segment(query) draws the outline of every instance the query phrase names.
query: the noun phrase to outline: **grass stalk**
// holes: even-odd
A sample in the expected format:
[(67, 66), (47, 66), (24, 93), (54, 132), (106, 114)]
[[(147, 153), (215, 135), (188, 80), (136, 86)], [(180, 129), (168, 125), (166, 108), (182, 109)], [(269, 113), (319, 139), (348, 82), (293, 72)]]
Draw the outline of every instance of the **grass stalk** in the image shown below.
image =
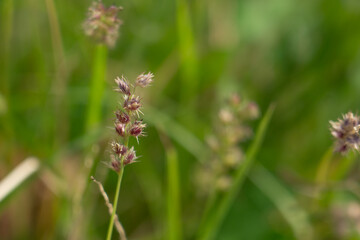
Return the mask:
[[(87, 114), (86, 123), (86, 132), (91, 132), (95, 131), (101, 121), (101, 117), (102, 101), (104, 93), (106, 72), (106, 66), (108, 53), (108, 49), (106, 45), (100, 44), (95, 47), (95, 55), (93, 61), (93, 67), (91, 83), (90, 89), (89, 104)], [(89, 163), (90, 169), (88, 173), (88, 180), (94, 174), (99, 161), (95, 156), (89, 156), (90, 165)], [(86, 192), (89, 186), (90, 182), (89, 180), (86, 184), (84, 191)]]
[[(121, 184), (122, 180), (124, 171), (124, 163), (123, 165), (124, 160), (124, 156), (122, 156), (121, 159), (121, 168), (119, 173), (118, 174), (118, 178), (116, 190), (113, 205), (113, 209), (110, 220), (109, 224), (108, 229), (106, 240), (111, 240), (111, 238), (113, 230), (114, 223), (117, 207), (120, 192)], [(127, 137), (125, 140), (125, 145), (127, 149), (128, 146), (129, 140)]]
[(181, 239), (181, 229), (180, 198), (179, 173), (179, 166), (177, 153), (174, 147), (170, 144), (170, 140), (167, 139), (163, 140), (165, 148), (166, 153), (167, 169), (167, 214), (168, 230), (167, 235), (168, 233), (167, 239), (172, 240), (177, 240)]
[(111, 216), (109, 225), (108, 229), (107, 236), (106, 240), (111, 240), (111, 238), (113, 230), (114, 223), (116, 212), (118, 201), (120, 190), (122, 179), (124, 171), (124, 170), (123, 166), (122, 166), (118, 175), (118, 178), (116, 190), (114, 199), (113, 210)]
[(234, 177), (233, 183), (229, 191), (224, 194), (217, 207), (214, 211), (209, 217), (206, 222), (203, 231), (200, 235), (199, 240), (210, 240), (215, 238), (222, 223), (241, 188), (243, 182), (253, 163), (262, 143), (267, 128), (275, 108), (274, 105), (270, 105), (257, 130), (255, 138), (246, 155), (246, 158), (244, 162), (237, 170)]
[(54, 96), (55, 124), (57, 127), (55, 130), (58, 137), (57, 141), (60, 143), (64, 143), (67, 137), (68, 120), (66, 106), (66, 98), (65, 98), (67, 87), (67, 70), (64, 50), (63, 45), (62, 36), (57, 12), (56, 7), (54, 0), (45, 0), (46, 10), (48, 15), (50, 28), (50, 32), (53, 51), (54, 62), (55, 80), (52, 85), (52, 89), (51, 90)]
[(0, 27), (2, 28), (2, 33), (1, 31), (2, 37), (1, 41), (2, 45), (0, 47), (3, 52), (1, 57), (3, 61), (0, 65), (2, 71), (2, 81), (0, 81), (0, 90), (5, 96), (5, 98), (9, 96), (9, 82), (8, 78), (9, 70), (9, 62), (11, 47), (11, 42), (13, 30), (13, 17), (14, 7), (13, 0), (5, 0), (2, 4), (1, 14), (0, 19), (1, 19), (1, 23)]
[(106, 45), (98, 44), (95, 49), (95, 53), (93, 65), (93, 69), (90, 90), (89, 105), (87, 113), (86, 124), (86, 131), (90, 131), (94, 130), (100, 122), (101, 118), (100, 119), (101, 114), (102, 100), (104, 93), (105, 82), (106, 70), (106, 62), (108, 53)]
[(266, 194), (266, 195), (274, 204), (278, 210), (286, 220), (291, 228), (293, 232), (296, 239), (307, 239), (309, 240), (314, 239), (314, 232), (311, 225), (309, 220), (309, 216), (305, 210), (301, 208), (299, 203), (290, 191), (274, 176), (265, 168), (258, 164), (252, 173), (251, 172), (250, 178), (259, 189)]
[(189, 8), (187, 0), (177, 0), (177, 20), (178, 40), (178, 44), (180, 63), (180, 70), (182, 86), (181, 97), (182, 102), (186, 103), (190, 103), (192, 98), (195, 94), (197, 86), (197, 66), (198, 64), (194, 38), (192, 28)]
[(0, 33), (1, 37), (0, 42), (0, 52), (3, 52), (0, 55), (0, 69), (1, 75), (0, 88), (0, 92), (4, 97), (3, 105), (4, 107), (4, 116), (0, 116), (0, 123), (4, 129), (4, 133), (7, 139), (7, 143), (5, 143), (6, 148), (5, 154), (7, 155), (7, 159), (13, 159), (13, 147), (15, 139), (15, 135), (12, 112), (11, 101), (12, 94), (11, 93), (11, 75), (10, 77), (11, 69), (11, 46), (13, 34), (14, 12), (14, 4), (13, 0), (4, 0), (1, 5), (0, 20), (0, 30), (2, 30)]
[(317, 171), (316, 176), (316, 183), (319, 185), (323, 185), (326, 181), (328, 174), (328, 173), (330, 166), (331, 161), (333, 157), (333, 151), (334, 153), (333, 147), (330, 147), (324, 154), (321, 159), (320, 164)]

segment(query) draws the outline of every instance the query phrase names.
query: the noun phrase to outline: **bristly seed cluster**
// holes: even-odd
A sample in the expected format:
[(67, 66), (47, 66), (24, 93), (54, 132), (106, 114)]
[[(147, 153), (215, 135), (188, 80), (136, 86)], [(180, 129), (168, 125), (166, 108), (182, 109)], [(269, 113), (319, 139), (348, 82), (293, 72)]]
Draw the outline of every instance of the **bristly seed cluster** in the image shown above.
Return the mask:
[(360, 117), (359, 117), (351, 112), (346, 113), (348, 114), (343, 115), (343, 119), (339, 119), (335, 122), (330, 120), (330, 125), (331, 125), (330, 129), (331, 133), (335, 139), (335, 151), (345, 154), (351, 149), (359, 151), (360, 141), (360, 137), (359, 133), (360, 127)]
[(200, 172), (198, 176), (201, 189), (204, 189), (205, 194), (210, 189), (216, 188), (225, 191), (231, 186), (233, 174), (234, 171), (242, 161), (244, 157), (243, 150), (239, 147), (239, 143), (251, 137), (252, 135), (252, 129), (244, 123), (249, 120), (253, 120), (259, 117), (259, 110), (255, 102), (247, 102), (243, 100), (236, 93), (229, 98), (227, 102), (219, 111), (214, 130), (215, 134), (208, 137), (207, 141), (212, 151), (212, 157), (205, 169), (200, 170)]
[[(121, 143), (114, 141), (111, 143), (112, 153), (113, 153), (110, 166), (114, 171), (119, 172), (121, 168), (129, 164), (134, 163), (137, 158), (134, 148), (135, 147), (127, 148), (128, 137), (135, 137), (138, 142), (138, 137), (144, 136), (144, 128), (147, 126), (139, 118), (140, 109), (142, 105), (140, 97), (135, 95), (135, 86), (146, 87), (153, 81), (153, 74), (149, 72), (148, 74), (142, 74), (138, 76), (134, 86), (128, 83), (124, 77), (114, 79), (117, 86), (114, 90), (123, 95), (123, 100), (120, 106), (120, 110), (115, 111), (116, 120), (115, 118), (114, 126), (116, 134), (122, 139)], [(141, 78), (141, 82), (137, 80)]]
[(109, 47), (114, 47), (118, 36), (118, 31), (120, 26), (122, 22), (118, 17), (118, 12), (122, 10), (122, 7), (112, 6), (106, 8), (100, 0), (99, 2), (94, 2), (89, 8), (88, 12), (88, 16), (86, 20), (83, 25), (84, 31), (85, 29), (85, 34), (89, 36), (99, 43), (105, 44)]

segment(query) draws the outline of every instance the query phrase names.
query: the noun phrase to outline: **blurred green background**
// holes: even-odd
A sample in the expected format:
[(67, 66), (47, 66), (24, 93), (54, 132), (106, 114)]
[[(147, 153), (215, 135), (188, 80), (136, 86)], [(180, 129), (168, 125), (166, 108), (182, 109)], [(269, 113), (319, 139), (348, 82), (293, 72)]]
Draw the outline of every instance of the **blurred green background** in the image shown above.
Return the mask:
[[(84, 168), (87, 158), (92, 157), (105, 162), (109, 161), (109, 141), (114, 137), (112, 129), (113, 112), (119, 102), (119, 95), (113, 91), (115, 77), (125, 75), (131, 82), (141, 72), (152, 71), (156, 77), (152, 87), (142, 91), (145, 119), (148, 124), (147, 137), (140, 139), (140, 146), (133, 142), (141, 161), (126, 168), (121, 191), (118, 212), (129, 239), (167, 239), (166, 200), (166, 150), (163, 137), (174, 147), (179, 163), (182, 229), (183, 239), (194, 239), (204, 205), (195, 183), (199, 154), (193, 142), (204, 144), (206, 137), (212, 133), (214, 119), (225, 98), (235, 91), (245, 98), (257, 102), (263, 114), (271, 103), (276, 103), (276, 109), (255, 162), (264, 165), (266, 172), (256, 171), (259, 181), (246, 180), (224, 222), (216, 239), (226, 240), (249, 239), (299, 239), (291, 226), (301, 225), (304, 220), (311, 228), (313, 239), (360, 239), (360, 190), (357, 159), (353, 161), (338, 155), (333, 157), (326, 188), (318, 197), (313, 194), (317, 186), (316, 178), (322, 158), (332, 144), (328, 121), (336, 119), (348, 111), (358, 112), (360, 99), (360, 0), (245, 0), (103, 1), (106, 5), (113, 4), (125, 7), (119, 15), (123, 21), (116, 47), (110, 50), (107, 62), (105, 93), (103, 99), (101, 123), (93, 132), (87, 132), (85, 127), (95, 43), (84, 35), (82, 27), (90, 1), (30, 0), (26, 1), (0, 0), (0, 180), (31, 155), (41, 160), (41, 167), (0, 203), (0, 239), (105, 239), (109, 216), (96, 184), (89, 183), (88, 192), (81, 201), (77, 202), (79, 190), (88, 180)], [(102, 182), (112, 200), (117, 175), (100, 162), (94, 176)], [(286, 208), (289, 198), (308, 216), (299, 220), (293, 207)], [(278, 194), (277, 183), (286, 191), (286, 195)], [(276, 184), (266, 180), (266, 174), (270, 174)], [(258, 121), (251, 125), (257, 129)], [(284, 206), (288, 216), (281, 211)]]

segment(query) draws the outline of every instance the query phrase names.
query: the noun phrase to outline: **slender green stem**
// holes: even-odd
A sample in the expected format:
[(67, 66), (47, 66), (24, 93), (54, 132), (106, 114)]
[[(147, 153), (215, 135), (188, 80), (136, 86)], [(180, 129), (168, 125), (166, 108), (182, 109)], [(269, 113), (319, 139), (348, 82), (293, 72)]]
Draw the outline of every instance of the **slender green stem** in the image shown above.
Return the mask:
[(63, 47), (63, 44), (58, 15), (56, 7), (54, 0), (45, 0), (46, 8), (49, 20), (54, 62), (55, 78), (53, 82), (51, 87), (54, 94), (54, 106), (56, 133), (57, 138), (55, 140), (55, 145), (65, 142), (67, 137), (68, 121), (68, 113), (66, 107), (66, 99), (65, 97), (67, 89), (67, 71), (65, 55)]
[[(98, 45), (95, 50), (95, 53), (93, 65), (93, 69), (91, 82), (89, 102), (86, 121), (86, 132), (94, 132), (94, 131), (101, 120), (101, 115), (102, 99), (104, 94), (106, 71), (106, 66), (108, 51), (107, 47), (104, 45)], [(93, 156), (89, 158), (91, 162), (89, 163), (90, 169), (88, 173), (88, 179), (94, 174), (99, 161), (99, 159)], [(90, 183), (90, 179), (86, 184), (84, 191), (86, 192)]]
[(107, 48), (105, 45), (98, 45), (95, 50), (95, 54), (94, 59), (90, 93), (89, 106), (87, 114), (86, 125), (86, 130), (90, 131), (94, 129), (98, 125), (100, 121), (102, 101), (103, 96), (104, 92), (105, 80), (106, 70)]
[(334, 173), (332, 177), (333, 177), (334, 180), (340, 180), (344, 178), (349, 172), (355, 163), (356, 157), (356, 156), (355, 152), (350, 152), (341, 160), (343, 161), (339, 161), (339, 164), (338, 164)]
[(176, 12), (177, 18), (178, 42), (179, 55), (180, 61), (180, 70), (182, 86), (183, 91), (181, 91), (181, 99), (183, 103), (189, 104), (196, 91), (197, 85), (197, 74), (198, 76), (197, 68), (198, 62), (196, 50), (191, 21), (189, 6), (187, 0), (176, 0), (177, 8)]
[(214, 239), (228, 211), (235, 199), (237, 195), (241, 188), (241, 186), (255, 159), (255, 157), (260, 148), (262, 142), (267, 128), (273, 113), (274, 109), (274, 105), (271, 105), (267, 111), (261, 122), (252, 145), (250, 147), (249, 151), (247, 152), (245, 162), (238, 168), (233, 180), (233, 183), (229, 191), (225, 193), (223, 197), (220, 201), (218, 207), (214, 211), (214, 213), (210, 215), (205, 225), (203, 232), (200, 233), (199, 239), (203, 240), (207, 240)]
[(324, 154), (320, 162), (320, 166), (318, 168), (316, 175), (316, 180), (315, 180), (318, 185), (323, 185), (326, 181), (331, 161), (331, 160), (333, 157), (333, 149), (331, 146)]
[(168, 182), (167, 197), (167, 202), (168, 224), (168, 240), (176, 240), (181, 239), (181, 229), (180, 222), (181, 224), (180, 207), (180, 200), (179, 181), (178, 164), (178, 160), (176, 151), (173, 146), (168, 146), (166, 150), (167, 160), (167, 178)]
[(256, 186), (264, 192), (266, 196), (270, 199), (287, 222), (293, 231), (294, 235), (297, 239), (305, 239), (309, 240), (314, 239), (314, 233), (313, 228), (310, 222), (310, 218), (308, 213), (301, 206), (296, 198), (292, 192), (288, 190), (286, 186), (280, 181), (269, 171), (264, 167), (258, 164), (251, 173), (249, 177)]
[(6, 158), (8, 162), (15, 157), (11, 156), (14, 154), (14, 147), (15, 133), (13, 125), (12, 101), (11, 100), (12, 95), (11, 92), (11, 54), (12, 46), (14, 14), (14, 0), (6, 0), (1, 2), (0, 17), (0, 33), (1, 37), (0, 42), (0, 70), (1, 74), (0, 89), (0, 94), (3, 94), (4, 98), (4, 116), (0, 116), (0, 123), (4, 130), (5, 137), (7, 140), (4, 146)]
[(106, 240), (111, 240), (112, 233), (113, 229), (114, 222), (117, 206), (120, 190), (123, 175), (124, 169), (122, 165), (121, 168), (121, 169), (118, 175), (118, 180), (115, 195), (113, 207), (113, 211), (112, 212), (110, 221), (108, 229), (107, 236)]
[[(119, 173), (118, 174), (118, 180), (115, 195), (113, 205), (113, 210), (111, 216), (110, 222), (108, 228), (107, 236), (106, 240), (111, 240), (111, 239), (113, 228), (115, 217), (118, 201), (120, 190), (122, 180), (124, 171), (124, 167), (123, 160), (124, 162), (124, 158), (122, 155), (120, 162), (121, 160), (121, 168)], [(128, 147), (128, 144), (129, 140), (127, 137), (125, 140), (125, 146)]]

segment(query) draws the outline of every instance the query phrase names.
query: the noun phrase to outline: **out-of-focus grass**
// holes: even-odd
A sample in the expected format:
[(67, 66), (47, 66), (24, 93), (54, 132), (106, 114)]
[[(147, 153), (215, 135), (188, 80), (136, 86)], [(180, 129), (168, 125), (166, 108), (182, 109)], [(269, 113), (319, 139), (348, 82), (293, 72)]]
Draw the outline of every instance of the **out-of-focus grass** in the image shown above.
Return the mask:
[[(319, 189), (316, 178), (322, 156), (331, 145), (331, 137), (328, 131), (328, 120), (334, 120), (346, 111), (359, 111), (360, 92), (360, 31), (360, 4), (353, 0), (321, 0), (300, 2), (283, 0), (255, 1), (171, 1), (127, 1), (119, 3), (125, 8), (120, 14), (124, 22), (117, 45), (108, 55), (106, 80), (98, 132), (90, 133), (85, 130), (91, 80), (94, 76), (92, 65), (95, 44), (83, 35), (81, 25), (90, 1), (21, 1), (3, 0), (0, 4), (0, 178), (1, 180), (28, 156), (37, 156), (46, 171), (40, 172), (9, 198), (1, 209), (0, 234), (4, 239), (44, 238), (69, 239), (73, 230), (73, 200), (81, 181), (87, 181), (82, 174), (84, 159), (93, 143), (97, 143), (99, 161), (108, 161), (108, 141), (113, 110), (117, 104), (116, 96), (112, 91), (114, 77), (123, 74), (132, 78), (145, 71), (154, 71), (156, 77), (153, 86), (144, 97), (145, 120), (149, 123), (148, 136), (142, 139), (138, 152), (141, 161), (127, 168), (122, 187), (122, 200), (119, 204), (119, 217), (131, 239), (166, 239), (166, 198), (166, 164), (167, 154), (158, 134), (165, 134), (172, 140), (179, 162), (178, 170), (181, 190), (182, 239), (194, 238), (204, 205), (198, 197), (194, 174), (198, 160), (207, 161), (203, 140), (210, 133), (218, 104), (231, 92), (239, 92), (246, 98), (254, 99), (264, 111), (271, 101), (278, 104), (257, 159), (280, 184), (273, 184), (266, 173), (255, 171), (259, 176), (258, 180), (244, 181), (241, 193), (235, 200), (219, 232), (221, 239), (238, 239), (239, 235), (246, 239), (291, 239), (300, 235), (294, 227), (294, 216), (279, 205), (282, 201), (291, 205), (295, 200), (297, 206), (307, 212), (315, 239), (357, 239), (356, 221), (345, 213), (359, 207), (358, 155), (344, 159), (336, 154), (329, 165), (326, 183), (317, 196), (313, 194)], [(97, 189), (93, 186), (84, 201), (88, 211), (87, 239), (101, 239), (105, 236), (109, 217)], [(95, 174), (113, 199), (116, 180), (100, 163)], [(54, 3), (58, 24), (50, 15), (46, 3)], [(66, 71), (62, 72), (59, 62), (66, 59)], [(52, 171), (57, 180), (49, 181), (47, 171)], [(65, 91), (59, 93), (56, 84), (64, 84)], [(59, 185), (67, 186), (64, 191), (55, 191)], [(292, 191), (279, 190), (278, 186), (286, 186)], [(60, 93), (59, 104), (60, 110), (55, 103)], [(258, 188), (260, 181), (268, 183)], [(113, 2), (104, 0), (106, 5)]]

